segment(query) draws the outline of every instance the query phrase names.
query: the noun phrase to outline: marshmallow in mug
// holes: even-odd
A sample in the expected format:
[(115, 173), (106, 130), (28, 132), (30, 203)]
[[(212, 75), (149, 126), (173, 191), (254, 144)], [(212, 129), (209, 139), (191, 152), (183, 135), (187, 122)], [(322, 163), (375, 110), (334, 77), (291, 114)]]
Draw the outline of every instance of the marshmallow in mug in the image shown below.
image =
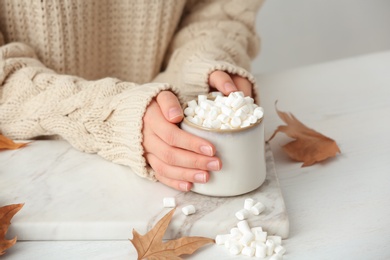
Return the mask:
[(254, 99), (248, 96), (244, 96), (243, 92), (237, 91), (229, 94), (229, 96), (224, 96), (219, 92), (213, 92), (211, 93), (215, 100), (210, 99), (205, 95), (198, 95), (198, 100), (192, 100), (188, 102), (184, 112), (187, 120), (194, 124), (207, 128), (224, 130), (227, 129), (234, 129), (247, 127), (254, 124), (263, 117), (264, 112), (263, 108), (254, 103)]

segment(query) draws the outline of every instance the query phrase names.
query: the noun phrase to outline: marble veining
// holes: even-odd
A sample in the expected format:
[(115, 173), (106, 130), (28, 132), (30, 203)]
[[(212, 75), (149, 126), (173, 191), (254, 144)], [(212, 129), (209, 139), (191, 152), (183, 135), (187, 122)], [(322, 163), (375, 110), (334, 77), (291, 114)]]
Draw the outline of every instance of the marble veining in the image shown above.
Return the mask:
[[(9, 237), (17, 235), (19, 240), (119, 240), (131, 238), (133, 228), (142, 234), (146, 232), (164, 215), (171, 209), (163, 208), (162, 197), (175, 196), (177, 203), (177, 208), (171, 223), (165, 235), (166, 240), (185, 235), (215, 237), (215, 235), (228, 232), (239, 221), (234, 217), (235, 212), (242, 208), (245, 198), (252, 197), (264, 203), (267, 207), (266, 211), (258, 216), (251, 216), (248, 220), (252, 226), (261, 226), (271, 234), (276, 234), (286, 238), (289, 232), (289, 224), (286, 209), (275, 170), (272, 152), (267, 144), (266, 149), (267, 177), (263, 185), (250, 193), (234, 197), (211, 197), (191, 192), (185, 193), (174, 190), (159, 183), (149, 181), (136, 176), (129, 168), (111, 163), (93, 154), (85, 154), (74, 149), (67, 142), (59, 140), (43, 140), (33, 142), (23, 149), (12, 151), (1, 151), (0, 156), (0, 205), (16, 203), (25, 203), (23, 209), (14, 217), (9, 232)], [(192, 203), (197, 209), (197, 213), (189, 216), (182, 214), (181, 207)]]

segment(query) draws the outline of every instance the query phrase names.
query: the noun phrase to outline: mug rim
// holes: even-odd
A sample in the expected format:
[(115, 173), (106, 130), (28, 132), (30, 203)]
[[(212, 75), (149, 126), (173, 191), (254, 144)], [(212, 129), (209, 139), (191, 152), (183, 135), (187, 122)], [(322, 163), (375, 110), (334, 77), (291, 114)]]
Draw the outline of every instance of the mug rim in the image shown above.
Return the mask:
[(257, 122), (248, 126), (244, 127), (229, 129), (217, 129), (209, 128), (195, 124), (191, 122), (185, 117), (184, 118), (181, 123), (185, 123), (190, 126), (195, 128), (209, 132), (229, 133), (234, 132), (239, 132), (247, 130), (258, 125), (262, 122), (264, 117), (260, 118)]

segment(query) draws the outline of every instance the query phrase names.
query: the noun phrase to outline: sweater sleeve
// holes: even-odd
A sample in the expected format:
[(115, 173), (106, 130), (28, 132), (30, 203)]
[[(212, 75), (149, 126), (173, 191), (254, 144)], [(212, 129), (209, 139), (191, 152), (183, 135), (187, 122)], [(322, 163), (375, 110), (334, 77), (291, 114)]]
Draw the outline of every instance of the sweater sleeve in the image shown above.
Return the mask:
[[(210, 73), (216, 70), (220, 70), (225, 71), (231, 74), (236, 74), (246, 78), (255, 85), (255, 79), (249, 71), (252, 59), (256, 56), (259, 50), (260, 40), (254, 27), (256, 15), (262, 3), (262, 0), (208, 0), (204, 1), (190, 1), (186, 9), (178, 29), (170, 45), (165, 61), (165, 70), (158, 75), (154, 80), (158, 82), (169, 82), (178, 87), (182, 101), (195, 98), (197, 94), (209, 92), (208, 80)], [(254, 87), (255, 96), (257, 96), (256, 87)]]
[[(33, 50), (27, 45), (20, 43), (10, 43), (0, 47), (0, 132), (4, 135), (14, 139), (30, 139), (40, 136), (59, 135), (80, 151), (97, 154), (110, 161), (129, 166), (136, 173), (141, 176), (154, 179), (153, 171), (147, 164), (143, 156), (142, 135), (142, 119), (148, 104), (162, 90), (176, 91), (168, 84), (154, 83), (139, 85), (112, 78), (106, 78), (94, 81), (88, 81), (74, 76), (60, 75), (45, 67), (36, 57)], [(4, 42), (0, 32), (0, 42)]]

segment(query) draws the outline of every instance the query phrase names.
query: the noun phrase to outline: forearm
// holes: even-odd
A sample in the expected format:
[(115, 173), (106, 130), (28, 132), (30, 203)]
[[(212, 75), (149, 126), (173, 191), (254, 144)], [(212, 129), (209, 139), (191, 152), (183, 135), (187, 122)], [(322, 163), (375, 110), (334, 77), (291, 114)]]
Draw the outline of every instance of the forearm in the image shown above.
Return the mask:
[(152, 171), (148, 169), (143, 155), (142, 138), (141, 130), (143, 126), (142, 119), (146, 108), (152, 99), (162, 90), (174, 90), (169, 84), (149, 84), (139, 85), (112, 78), (107, 78), (95, 81), (88, 81), (74, 76), (60, 75), (42, 65), (34, 56), (32, 50), (22, 45), (14, 45), (1, 46), (0, 75), (0, 132), (14, 139), (28, 139), (44, 135), (58, 135), (70, 142), (73, 146), (82, 151), (90, 153), (96, 153), (108, 160), (129, 166), (139, 175), (152, 178)]

